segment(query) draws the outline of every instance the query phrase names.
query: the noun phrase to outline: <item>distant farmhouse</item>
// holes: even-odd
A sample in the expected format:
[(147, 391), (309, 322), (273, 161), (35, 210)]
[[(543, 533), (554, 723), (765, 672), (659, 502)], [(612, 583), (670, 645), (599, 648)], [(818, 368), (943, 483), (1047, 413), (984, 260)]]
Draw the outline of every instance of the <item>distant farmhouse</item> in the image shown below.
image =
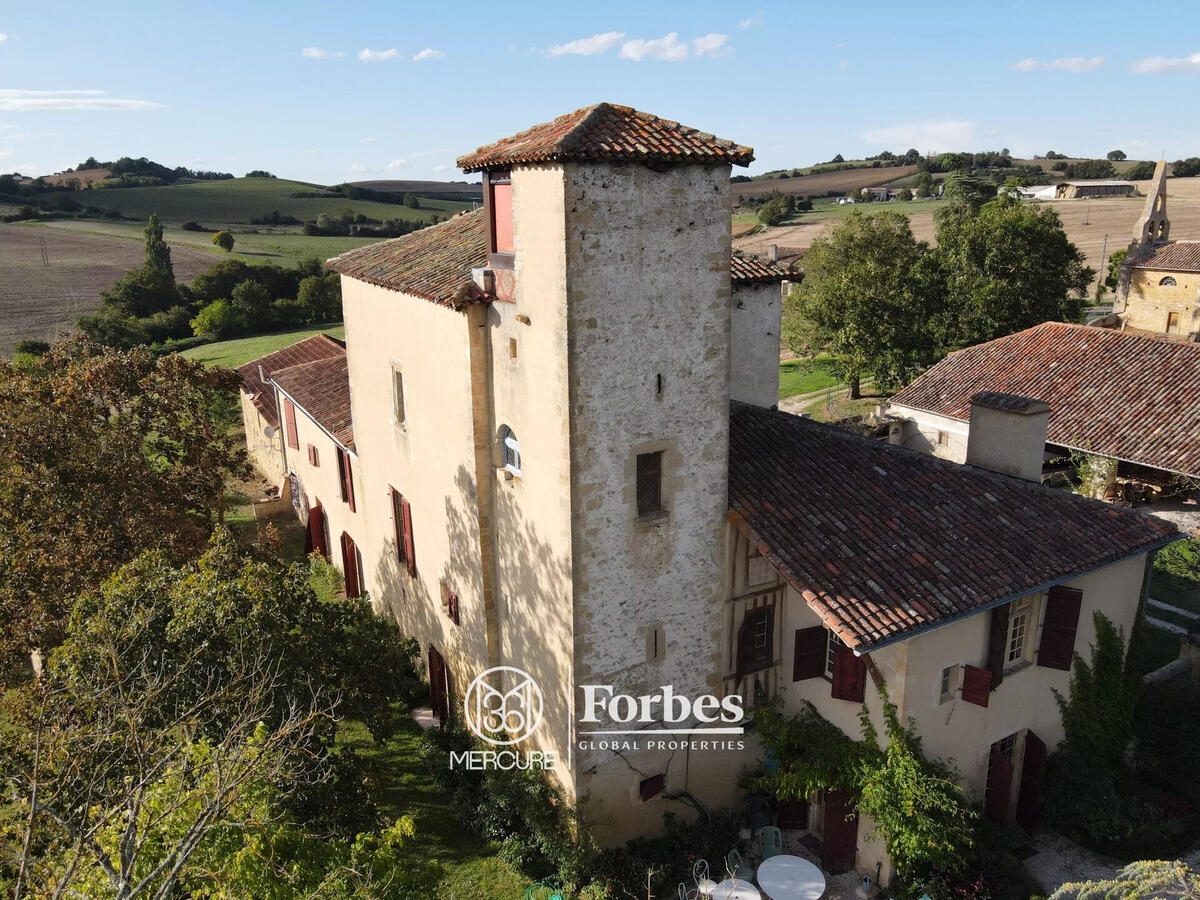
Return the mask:
[[(666, 812), (683, 818), (740, 802), (739, 775), (762, 764), (762, 751), (752, 730), (731, 744), (699, 716), (640, 723), (589, 706), (589, 688), (638, 697), (742, 698), (747, 706), (778, 698), (787, 714), (812, 707), (854, 739), (863, 709), (883, 734), (883, 691), (920, 733), (926, 753), (954, 761), (964, 788), (994, 819), (1032, 824), (1038, 817), (1045, 759), (1064, 734), (1055, 692), (1067, 692), (1073, 656), (1095, 640), (1094, 612), (1128, 633), (1135, 623), (1151, 553), (1179, 536), (1164, 522), (1038, 485), (1047, 419), (1035, 400), (981, 398), (967, 467), (776, 411), (782, 269), (730, 253), (731, 166), (750, 163), (752, 149), (634, 109), (602, 102), (496, 142), (458, 159), (465, 172), (482, 172), (484, 207), (412, 234), (349, 251), (328, 263), (342, 278), (346, 346), (319, 338), (242, 367), (247, 440), (258, 464), (288, 491), (316, 549), (345, 573), (347, 593), (363, 593), (422, 645), (437, 720), (458, 719), (468, 686), (486, 674), (496, 693), (519, 691), (526, 675), (541, 687), (543, 716), (519, 746), (559, 756), (553, 776), (597, 840), (609, 844), (660, 831)], [(885, 848), (847, 794), (832, 784), (790, 807), (791, 822), (810, 831), (826, 870), (891, 875)], [(638, 740), (644, 729), (694, 728), (684, 741)], [(593, 737), (607, 729), (624, 733), (622, 747)]]
[(1078, 181), (1064, 181), (1054, 186), (1054, 199), (1080, 199), (1110, 197), (1121, 197), (1134, 196), (1135, 188), (1132, 182), (1115, 180), (1082, 180)]
[(1169, 240), (1170, 224), (1167, 211), (1166, 162), (1161, 160), (1157, 165), (1144, 210), (1135, 226), (1132, 241), (1121, 268), (1114, 312), (1120, 317), (1122, 326), (1194, 341), (1200, 340), (1200, 240)]

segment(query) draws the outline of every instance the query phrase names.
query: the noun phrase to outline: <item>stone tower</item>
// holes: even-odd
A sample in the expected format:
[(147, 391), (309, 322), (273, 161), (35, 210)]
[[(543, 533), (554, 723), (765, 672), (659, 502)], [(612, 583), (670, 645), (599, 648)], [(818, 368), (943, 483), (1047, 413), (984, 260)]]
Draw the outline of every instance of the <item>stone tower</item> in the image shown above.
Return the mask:
[(1166, 209), (1167, 200), (1166, 181), (1166, 160), (1160, 160), (1156, 166), (1150, 189), (1148, 190), (1145, 208), (1134, 227), (1132, 245), (1136, 246), (1166, 242), (1169, 238), (1170, 225)]

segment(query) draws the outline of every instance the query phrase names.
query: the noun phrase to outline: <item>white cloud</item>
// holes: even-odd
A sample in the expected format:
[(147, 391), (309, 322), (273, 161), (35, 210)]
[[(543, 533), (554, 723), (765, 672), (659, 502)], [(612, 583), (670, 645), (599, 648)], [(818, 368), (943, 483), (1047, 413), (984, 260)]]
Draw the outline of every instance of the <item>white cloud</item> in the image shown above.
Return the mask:
[(896, 124), (865, 129), (861, 134), (862, 140), (869, 144), (895, 147), (901, 145), (937, 152), (976, 147), (978, 139), (976, 123), (967, 121), (928, 121)]
[(358, 53), (358, 59), (365, 62), (375, 62), (393, 60), (399, 58), (399, 51), (393, 48), (385, 50), (373, 50), (365, 48)]
[(413, 61), (416, 62), (443, 58), (445, 54), (441, 51), (428, 47), (423, 49), (413, 56)]
[(693, 39), (692, 44), (693, 52), (696, 57), (707, 56), (717, 58), (727, 56), (732, 52), (732, 48), (726, 46), (730, 36), (725, 34), (711, 33), (701, 37)]
[(408, 164), (406, 159), (396, 159), (387, 163), (387, 169), (392, 170), (403, 168)]
[(670, 62), (680, 62), (686, 60), (689, 55), (688, 44), (679, 41), (678, 32), (671, 32), (660, 38), (647, 40), (639, 39), (634, 39), (624, 43), (619, 54), (621, 58), (640, 61), (646, 58)]
[(352, 164), (348, 167), (348, 171), (352, 173), (362, 173), (368, 171), (367, 167), (361, 164), (354, 163), (356, 164)]
[(161, 108), (159, 103), (137, 99), (108, 97), (105, 90), (38, 90), (0, 89), (0, 111), (123, 111)]
[(749, 17), (738, 22), (737, 29), (745, 29), (762, 26), (764, 23), (764, 14), (760, 10), (756, 15)]
[(566, 55), (577, 55), (588, 56), (602, 54), (611, 49), (625, 37), (625, 32), (610, 31), (603, 33), (599, 33), (590, 37), (578, 39), (550, 47), (547, 52), (550, 57), (554, 57)]
[(376, 138), (372, 137), (366, 137), (361, 139), (361, 142), (365, 144), (370, 144), (376, 142)]
[(301, 56), (306, 58), (319, 59), (329, 58), (330, 52), (322, 48), (314, 47), (307, 47), (301, 50)]
[(5, 33), (0, 32), (0, 43), (4, 43), (8, 39), (8, 35)]
[(1200, 74), (1200, 52), (1183, 57), (1151, 57), (1136, 61), (1130, 64), (1129, 69), (1136, 74), (1143, 75), (1149, 75), (1173, 73), (1181, 73)]
[(1014, 64), (1009, 68), (1019, 71), (1032, 71), (1039, 70), (1062, 71), (1074, 73), (1081, 73), (1094, 70), (1104, 65), (1105, 61), (1104, 57), (1097, 56), (1095, 57), (1067, 57), (1044, 61), (1033, 58), (1026, 58)]

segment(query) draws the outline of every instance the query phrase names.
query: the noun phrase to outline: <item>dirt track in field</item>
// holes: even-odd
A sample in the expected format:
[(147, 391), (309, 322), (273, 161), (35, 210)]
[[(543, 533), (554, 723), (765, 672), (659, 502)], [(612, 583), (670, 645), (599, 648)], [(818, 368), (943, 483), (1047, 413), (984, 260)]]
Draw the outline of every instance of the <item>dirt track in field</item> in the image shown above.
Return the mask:
[[(109, 287), (125, 272), (143, 264), (144, 250), (142, 242), (29, 225), (0, 225), (0, 356), (8, 357), (19, 340), (26, 338), (52, 339), (59, 330), (72, 330), (77, 316), (98, 309), (100, 291)], [(172, 257), (177, 279), (188, 281), (215, 262), (213, 255), (172, 246)], [(42, 244), (44, 238), (48, 265), (43, 265)]]

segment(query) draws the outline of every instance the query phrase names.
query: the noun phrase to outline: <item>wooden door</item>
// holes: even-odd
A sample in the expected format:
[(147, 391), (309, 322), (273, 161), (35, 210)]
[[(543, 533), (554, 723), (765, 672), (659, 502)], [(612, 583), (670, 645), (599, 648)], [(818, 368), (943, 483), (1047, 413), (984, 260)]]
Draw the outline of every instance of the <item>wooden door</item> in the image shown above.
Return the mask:
[(318, 503), (310, 509), (308, 518), (305, 547), (306, 553), (317, 552), (327, 559), (329, 555), (327, 543), (327, 527), (323, 507)]
[(1040, 812), (1041, 783), (1047, 753), (1046, 746), (1032, 731), (1027, 731), (1022, 766), (1022, 774), (1018, 796), (1016, 815), (1017, 822), (1028, 831), (1032, 830)]
[(824, 792), (824, 811), (822, 857), (822, 866), (828, 872), (836, 874), (848, 871), (854, 868), (857, 848), (858, 812), (851, 804), (846, 791), (828, 790)]
[(434, 716), (438, 718), (440, 724), (444, 726), (448, 723), (449, 715), (449, 678), (444, 659), (435, 647), (431, 645), (429, 649), (429, 675), (431, 695), (431, 708)]
[(984, 804), (984, 814), (996, 822), (1003, 822), (1007, 820), (1010, 803), (1013, 769), (1012, 764), (998, 748), (993, 746), (990, 753), (989, 771)]

